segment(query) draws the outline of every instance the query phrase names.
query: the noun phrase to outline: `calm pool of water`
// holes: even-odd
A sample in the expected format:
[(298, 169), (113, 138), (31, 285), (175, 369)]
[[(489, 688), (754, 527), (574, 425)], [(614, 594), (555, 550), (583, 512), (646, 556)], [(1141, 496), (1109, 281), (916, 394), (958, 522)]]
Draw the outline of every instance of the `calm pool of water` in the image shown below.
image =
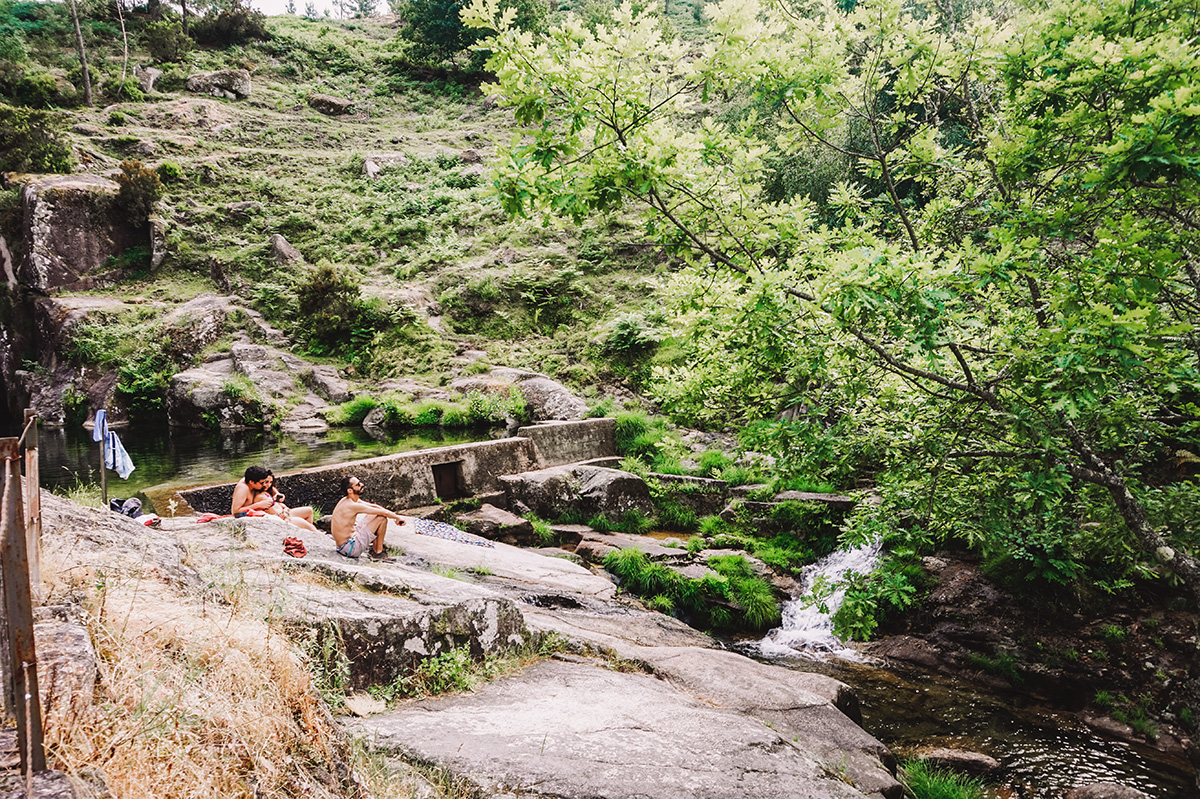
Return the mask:
[[(239, 479), (247, 466), (262, 463), (280, 474), (311, 467), (354, 461), (399, 452), (442, 446), (505, 436), (504, 430), (446, 434), (426, 433), (401, 437), (373, 438), (360, 427), (332, 429), (324, 433), (293, 436), (271, 431), (204, 431), (170, 427), (166, 424), (141, 422), (116, 431), (136, 467), (126, 481), (109, 469), (107, 475), (108, 497), (139, 497), (148, 509), (147, 490), (159, 496), (166, 490)], [(42, 487), (61, 495), (78, 485), (99, 485), (99, 444), (92, 441), (90, 429), (69, 426), (62, 429), (39, 429), (39, 468)]]

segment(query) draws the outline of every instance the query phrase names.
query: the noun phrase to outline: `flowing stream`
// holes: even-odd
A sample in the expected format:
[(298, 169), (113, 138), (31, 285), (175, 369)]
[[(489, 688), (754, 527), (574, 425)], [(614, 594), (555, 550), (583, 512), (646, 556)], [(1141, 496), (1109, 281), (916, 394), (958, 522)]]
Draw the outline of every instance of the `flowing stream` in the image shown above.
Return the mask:
[[(824, 657), (836, 657), (844, 660), (859, 661), (863, 659), (857, 651), (849, 648), (834, 635), (831, 616), (841, 606), (845, 592), (844, 587), (839, 586), (820, 603), (806, 601), (803, 595), (785, 604), (782, 611), (782, 625), (773, 630), (758, 644), (761, 654), (766, 657), (793, 656), (799, 654), (818, 654)], [(834, 584), (853, 572), (865, 575), (875, 568), (881, 552), (881, 542), (873, 541), (851, 549), (837, 551), (802, 571), (800, 582), (804, 593), (808, 594), (816, 583)]]
[[(915, 669), (883, 668), (833, 636), (831, 616), (843, 601), (841, 591), (824, 599), (825, 612), (815, 604), (798, 598), (786, 604), (781, 625), (760, 641), (737, 646), (749, 655), (783, 666), (830, 675), (852, 686), (860, 699), (866, 729), (903, 758), (923, 747), (944, 747), (984, 753), (998, 759), (1002, 768), (989, 779), (1003, 786), (999, 795), (1023, 799), (1061, 799), (1071, 787), (1098, 782), (1116, 782), (1140, 790), (1153, 799), (1194, 799), (1197, 795), (1195, 776), (1185, 763), (1168, 757), (1149, 746), (1105, 738), (1080, 723), (1074, 715), (1015, 695), (1007, 695), (952, 677)], [(878, 562), (881, 547), (876, 543), (835, 553), (806, 569), (802, 577), (803, 592), (824, 581), (833, 581), (851, 572), (866, 573)]]

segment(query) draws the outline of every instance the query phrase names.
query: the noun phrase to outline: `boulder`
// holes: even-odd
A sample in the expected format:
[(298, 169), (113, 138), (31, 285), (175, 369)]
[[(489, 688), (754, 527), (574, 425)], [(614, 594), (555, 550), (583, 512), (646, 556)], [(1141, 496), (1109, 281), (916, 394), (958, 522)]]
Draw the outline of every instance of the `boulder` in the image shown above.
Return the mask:
[(331, 116), (337, 116), (349, 113), (353, 107), (354, 102), (348, 99), (320, 93), (309, 95), (307, 102), (309, 106), (321, 113)]
[(27, 287), (46, 295), (60, 289), (84, 290), (121, 276), (122, 272), (105, 269), (110, 259), (137, 245), (149, 248), (148, 226), (131, 226), (115, 200), (119, 187), (114, 181), (99, 176), (79, 174), (39, 177), (26, 182), (23, 191), (25, 257), (20, 268), (20, 279)]
[(251, 76), (247, 70), (239, 69), (231, 69), (205, 73), (198, 73), (187, 78), (186, 85), (187, 91), (231, 99), (245, 99), (251, 95)]
[(38, 685), (44, 726), (49, 730), (54, 729), (64, 730), (85, 721), (93, 701), (98, 674), (96, 653), (81, 609), (74, 604), (38, 608), (35, 613), (34, 634), (38, 665)]
[(483, 504), (479, 509), (457, 515), (457, 525), (467, 531), (482, 537), (515, 545), (534, 543), (535, 537), (532, 524), (526, 519), (489, 504)]
[(336, 368), (329, 365), (311, 365), (299, 371), (299, 378), (304, 385), (319, 396), (333, 404), (340, 404), (348, 401), (354, 397), (348, 382), (340, 376)]
[(231, 203), (227, 206), (227, 210), (233, 218), (244, 219), (256, 214), (262, 213), (264, 207), (261, 202), (253, 201), (240, 201)]
[(983, 776), (991, 773), (999, 769), (1001, 765), (999, 761), (985, 754), (957, 749), (941, 748), (921, 748), (914, 752), (916, 757), (938, 768), (975, 776)]
[(138, 80), (139, 85), (142, 91), (147, 94), (153, 91), (156, 81), (164, 74), (162, 70), (152, 67), (135, 67), (133, 73), (134, 77)]
[(385, 167), (399, 165), (405, 165), (411, 161), (405, 154), (375, 154), (367, 157), (364, 161), (362, 169), (363, 175), (372, 181), (376, 180)]
[(499, 477), (509, 505), (520, 502), (541, 518), (556, 518), (571, 510), (588, 517), (604, 512), (607, 517), (615, 520), (632, 509), (650, 517), (654, 510), (646, 483), (635, 474), (614, 469), (576, 464)]
[(300, 251), (290, 244), (285, 237), (279, 234), (273, 234), (270, 238), (269, 242), (273, 258), (278, 267), (285, 267), (304, 262), (304, 258)]
[(576, 420), (584, 418), (588, 411), (587, 404), (563, 385), (542, 374), (504, 367), (493, 369), (488, 376), (464, 377), (451, 381), (450, 388), (463, 394), (473, 390), (488, 393), (503, 390), (510, 386), (518, 387), (525, 398), (533, 421), (559, 420)]

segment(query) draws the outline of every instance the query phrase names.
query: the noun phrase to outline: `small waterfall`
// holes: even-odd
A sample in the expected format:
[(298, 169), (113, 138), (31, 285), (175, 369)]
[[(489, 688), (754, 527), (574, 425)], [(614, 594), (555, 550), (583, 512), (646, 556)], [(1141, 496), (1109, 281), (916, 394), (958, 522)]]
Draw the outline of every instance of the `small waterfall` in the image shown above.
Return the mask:
[[(763, 656), (793, 656), (797, 654), (832, 656), (860, 662), (864, 658), (854, 650), (848, 648), (833, 633), (832, 615), (840, 606), (844, 597), (844, 588), (839, 588), (824, 601), (829, 613), (823, 613), (815, 604), (807, 607), (800, 597), (790, 601), (783, 606), (781, 626), (771, 631), (757, 645)], [(801, 575), (802, 595), (809, 592), (815, 581), (822, 576), (828, 583), (835, 583), (851, 572), (868, 573), (877, 566), (882, 547), (881, 541), (873, 541), (852, 549), (834, 552), (820, 561), (805, 568)]]

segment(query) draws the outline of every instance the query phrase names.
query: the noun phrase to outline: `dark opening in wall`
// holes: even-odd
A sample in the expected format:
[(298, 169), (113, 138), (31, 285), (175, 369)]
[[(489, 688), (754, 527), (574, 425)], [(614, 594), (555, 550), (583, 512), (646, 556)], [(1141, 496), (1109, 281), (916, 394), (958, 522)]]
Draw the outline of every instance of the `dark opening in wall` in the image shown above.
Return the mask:
[(431, 465), (437, 497), (443, 500), (450, 500), (466, 496), (462, 474), (462, 460), (450, 463)]

